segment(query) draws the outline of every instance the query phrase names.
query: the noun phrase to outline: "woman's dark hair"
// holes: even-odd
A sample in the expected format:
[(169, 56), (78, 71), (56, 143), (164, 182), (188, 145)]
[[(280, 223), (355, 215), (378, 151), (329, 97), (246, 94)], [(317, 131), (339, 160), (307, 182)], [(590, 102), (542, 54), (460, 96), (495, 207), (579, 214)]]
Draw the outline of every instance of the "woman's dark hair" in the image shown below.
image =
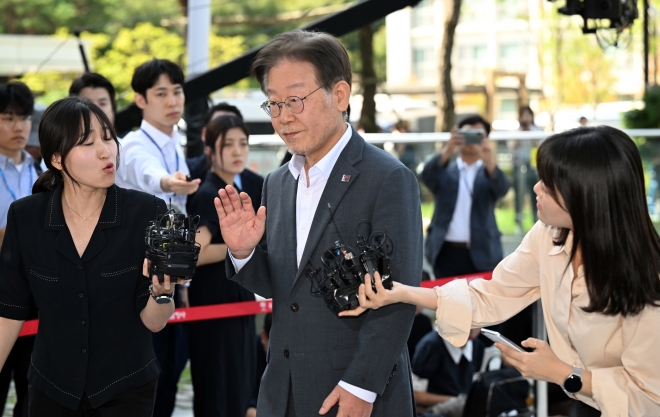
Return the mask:
[[(586, 283), (591, 303), (583, 310), (610, 315), (620, 314), (624, 316), (639, 314), (646, 305), (660, 306), (660, 239), (649, 217), (645, 193), (643, 168), (639, 152), (635, 144), (624, 132), (608, 126), (578, 128), (552, 136), (544, 141), (539, 148), (537, 158), (538, 174), (549, 194), (558, 203), (560, 194), (563, 199), (564, 208), (571, 217), (573, 226), (573, 244), (569, 260), (574, 260), (577, 248), (581, 247)], [(569, 229), (561, 229), (554, 245), (564, 245), (570, 233)]]
[(153, 58), (153, 59), (142, 64), (135, 69), (132, 79), (131, 84), (133, 91), (143, 96), (146, 100), (146, 91), (154, 86), (162, 74), (167, 75), (172, 84), (179, 84), (183, 86), (185, 78), (181, 67), (170, 60)]
[[(205, 144), (210, 148), (212, 154), (215, 153), (217, 147), (219, 146), (221, 151), (226, 146), (225, 141), (226, 132), (234, 128), (240, 128), (249, 139), (249, 132), (242, 118), (240, 118), (233, 114), (226, 114), (211, 120), (206, 126)], [(211, 155), (207, 156), (207, 169), (211, 167), (212, 163)]]
[(465, 126), (470, 125), (481, 124), (483, 125), (487, 135), (489, 135), (491, 130), (491, 124), (487, 121), (481, 116), (477, 114), (469, 115), (460, 120), (458, 124), (458, 128), (460, 129)]
[(63, 182), (63, 173), (52, 165), (52, 157), (60, 154), (62, 170), (76, 185), (77, 183), (71, 176), (66, 165), (66, 157), (73, 148), (83, 144), (91, 135), (92, 119), (94, 115), (99, 121), (103, 131), (113, 139), (117, 145), (118, 149), (116, 164), (116, 168), (119, 168), (119, 143), (114, 128), (105, 113), (97, 106), (87, 99), (75, 96), (71, 96), (57, 101), (52, 104), (44, 111), (39, 127), (39, 141), (44, 162), (48, 169), (37, 179), (32, 189), (33, 194), (44, 191), (51, 191), (59, 187)]
[(75, 79), (70, 87), (69, 95), (74, 96), (79, 96), (81, 91), (85, 88), (104, 88), (108, 93), (110, 98), (113, 111), (116, 113), (116, 94), (113, 86), (108, 79), (97, 73), (85, 73), (80, 77)]

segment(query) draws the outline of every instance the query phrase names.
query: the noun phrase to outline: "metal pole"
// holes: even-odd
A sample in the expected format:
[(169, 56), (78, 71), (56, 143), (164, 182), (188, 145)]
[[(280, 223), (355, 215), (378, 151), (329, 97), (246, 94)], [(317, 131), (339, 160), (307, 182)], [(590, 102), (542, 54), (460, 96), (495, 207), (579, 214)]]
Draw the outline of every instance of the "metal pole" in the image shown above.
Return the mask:
[[(548, 401), (547, 382), (543, 381), (536, 381), (536, 391), (535, 395), (536, 409), (536, 417), (548, 417)], [(541, 300), (539, 300), (534, 304), (533, 311), (533, 333), (535, 338), (546, 341), (547, 337), (547, 331), (544, 320)]]
[[(197, 75), (206, 72), (209, 66), (209, 43), (211, 23), (211, 0), (188, 0), (187, 15), (188, 19), (187, 28), (187, 52), (188, 56), (187, 73), (188, 77)], [(187, 125), (186, 134), (187, 141), (186, 152), (188, 157), (194, 157), (202, 154), (204, 150), (204, 144), (201, 137), (204, 116), (207, 109), (206, 99), (202, 97), (195, 99), (190, 97), (186, 100), (184, 116)]]
[(643, 0), (643, 31), (644, 53), (644, 64), (643, 68), (644, 72), (644, 81), (645, 91), (649, 85), (649, 5), (648, 0)]
[(74, 32), (74, 34), (78, 42), (79, 48), (81, 54), (81, 58), (85, 69), (86, 74), (87, 73), (91, 72), (90, 69), (84, 48), (84, 46), (80, 38), (81, 32), (78, 28)]

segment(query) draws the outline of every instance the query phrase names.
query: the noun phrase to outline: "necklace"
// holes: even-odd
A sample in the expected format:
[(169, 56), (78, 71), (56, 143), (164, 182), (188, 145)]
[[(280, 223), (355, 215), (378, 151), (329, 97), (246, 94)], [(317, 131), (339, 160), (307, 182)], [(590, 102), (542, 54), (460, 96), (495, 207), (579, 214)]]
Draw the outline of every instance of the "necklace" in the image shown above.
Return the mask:
[(86, 217), (84, 217), (81, 215), (76, 211), (71, 208), (66, 200), (66, 198), (64, 198), (65, 203), (69, 209), (80, 217), (85, 221), (91, 216), (103, 205), (105, 201), (105, 196), (104, 198), (99, 206), (91, 213)]

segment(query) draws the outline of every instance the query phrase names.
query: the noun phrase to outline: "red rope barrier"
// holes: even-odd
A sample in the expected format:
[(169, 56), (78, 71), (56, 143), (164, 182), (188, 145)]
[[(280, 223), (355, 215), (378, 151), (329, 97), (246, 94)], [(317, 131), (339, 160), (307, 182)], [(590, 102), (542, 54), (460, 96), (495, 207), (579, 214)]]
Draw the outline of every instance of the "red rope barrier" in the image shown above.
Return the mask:
[[(219, 304), (176, 309), (168, 323), (178, 323), (203, 320), (218, 319), (251, 315), (263, 314), (272, 312), (272, 300), (268, 300), (239, 302), (233, 303)], [(476, 279), (491, 279), (492, 272), (486, 272), (482, 273), (466, 275), (448, 278), (443, 278), (432, 280), (422, 281), (421, 286), (428, 288), (445, 285), (449, 282), (459, 279), (466, 279), (469, 281)], [(37, 334), (38, 320), (30, 320), (25, 322), (18, 337)]]

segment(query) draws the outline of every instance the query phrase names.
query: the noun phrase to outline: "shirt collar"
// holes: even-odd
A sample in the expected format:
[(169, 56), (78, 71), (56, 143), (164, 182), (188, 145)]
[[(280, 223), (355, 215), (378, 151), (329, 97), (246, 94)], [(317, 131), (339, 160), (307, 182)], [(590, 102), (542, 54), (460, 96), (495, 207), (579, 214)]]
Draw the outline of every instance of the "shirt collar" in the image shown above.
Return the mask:
[[(549, 256), (557, 255), (563, 253), (569, 256), (571, 252), (573, 244), (573, 232), (569, 231), (568, 235), (564, 244), (560, 246), (555, 244), (549, 252)], [(552, 227), (554, 231), (553, 236), (553, 240), (560, 236), (561, 229), (556, 228)], [(550, 225), (546, 227), (551, 227)]]
[[(0, 166), (3, 170), (7, 170), (11, 166), (15, 166), (13, 158), (11, 158), (5, 155), (0, 153)], [(23, 163), (28, 163), (26, 166), (32, 165), (34, 162), (34, 160), (30, 154), (26, 151), (22, 150), (23, 159)]]
[(443, 341), (446, 347), (448, 352), (455, 364), (459, 364), (462, 356), (466, 356), (464, 357), (469, 361), (467, 362), (472, 362), (473, 354), (473, 343), (470, 339), (463, 348), (456, 347), (443, 338)]
[(476, 169), (480, 168), (483, 164), (483, 160), (479, 159), (475, 163), (468, 165), (459, 155), (456, 160), (457, 165), (459, 169), (459, 170), (468, 169)]
[[(315, 165), (320, 171), (323, 176), (327, 181), (341, 153), (349, 141), (352, 135), (352, 127), (347, 122), (346, 126), (346, 130), (340, 139), (330, 151), (319, 161)], [(293, 154), (292, 158), (289, 164), (289, 170), (296, 180), (297, 180), (304, 167), (305, 155)]]
[(162, 147), (173, 141), (176, 145), (180, 137), (179, 133), (176, 127), (173, 130), (171, 135), (167, 135), (143, 119), (141, 123), (140, 129), (144, 130), (160, 147)]

